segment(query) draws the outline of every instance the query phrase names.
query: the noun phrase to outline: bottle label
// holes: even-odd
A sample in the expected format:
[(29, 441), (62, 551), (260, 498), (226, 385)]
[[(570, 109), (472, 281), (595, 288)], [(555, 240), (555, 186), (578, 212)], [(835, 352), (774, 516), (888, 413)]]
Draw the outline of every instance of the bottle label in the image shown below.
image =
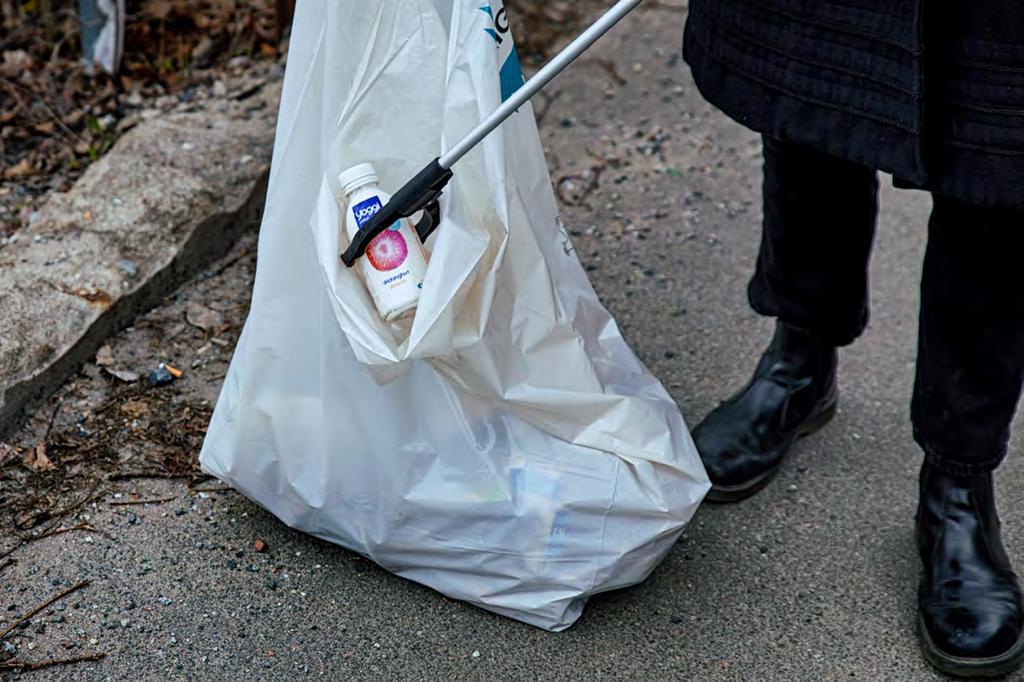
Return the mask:
[(375, 196), (352, 207), (357, 226), (361, 228), (375, 215), (381, 211), (383, 207), (379, 197)]
[[(405, 263), (409, 255), (409, 246), (406, 240), (400, 232), (402, 224), (400, 219), (371, 241), (366, 251), (366, 257), (375, 270), (382, 272), (390, 272), (399, 268)], [(352, 207), (357, 226), (361, 228), (384, 208), (378, 196), (374, 196)], [(399, 281), (410, 273), (406, 272), (384, 283), (388, 284)]]

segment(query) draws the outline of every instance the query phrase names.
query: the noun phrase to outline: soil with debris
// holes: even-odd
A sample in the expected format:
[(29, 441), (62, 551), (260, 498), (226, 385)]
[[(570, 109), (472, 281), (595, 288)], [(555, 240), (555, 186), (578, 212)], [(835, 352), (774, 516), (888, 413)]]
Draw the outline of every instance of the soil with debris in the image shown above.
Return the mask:
[(206, 478), (198, 471), (197, 457), (216, 397), (247, 312), (254, 272), (256, 235), (249, 232), (230, 255), (128, 329), (108, 341), (95, 358), (61, 388), (9, 444), (0, 445), (0, 499), (4, 500), (0, 530), (0, 563), (9, 549), (70, 526), (61, 524), (76, 511), (99, 496), (108, 495), (117, 482), (136, 479), (181, 479), (194, 483)]
[(168, 110), (223, 94), (240, 80), (263, 78), (282, 59), (287, 46), (281, 39), (273, 0), (151, 0), (127, 2), (125, 50), (119, 74), (112, 76), (82, 61), (77, 0), (0, 0), (0, 241), (31, 220), (35, 211), (50, 193), (67, 191), (88, 165), (104, 154), (119, 136), (144, 119)]

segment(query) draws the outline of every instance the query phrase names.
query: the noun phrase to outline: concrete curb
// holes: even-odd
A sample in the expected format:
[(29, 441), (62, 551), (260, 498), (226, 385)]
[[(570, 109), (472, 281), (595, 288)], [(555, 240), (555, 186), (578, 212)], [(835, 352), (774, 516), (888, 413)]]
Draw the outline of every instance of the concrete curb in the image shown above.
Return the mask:
[(70, 192), (50, 198), (30, 225), (0, 249), (0, 439), (20, 425), (23, 416), (41, 403), (99, 349), (105, 339), (124, 328), (226, 252), (244, 231), (258, 223), (265, 198), (280, 88), (277, 82), (240, 98), (215, 102), (200, 111), (176, 113), (145, 121), (123, 137), (105, 157), (94, 164)]

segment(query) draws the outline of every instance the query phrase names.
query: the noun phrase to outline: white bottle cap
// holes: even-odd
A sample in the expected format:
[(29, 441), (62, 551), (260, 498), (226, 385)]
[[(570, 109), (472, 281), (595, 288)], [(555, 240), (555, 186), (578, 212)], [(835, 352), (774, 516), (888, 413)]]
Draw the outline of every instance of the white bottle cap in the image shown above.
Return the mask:
[(373, 165), (368, 163), (363, 163), (349, 169), (340, 174), (338, 180), (343, 193), (347, 195), (353, 192), (360, 187), (370, 184), (376, 184), (379, 180)]

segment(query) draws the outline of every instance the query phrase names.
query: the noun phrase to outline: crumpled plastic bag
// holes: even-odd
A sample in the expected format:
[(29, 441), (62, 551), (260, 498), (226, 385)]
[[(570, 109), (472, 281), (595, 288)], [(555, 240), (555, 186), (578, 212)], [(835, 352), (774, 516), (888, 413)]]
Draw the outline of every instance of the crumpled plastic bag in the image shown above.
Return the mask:
[(251, 308), (201, 452), (202, 466), (294, 527), (361, 553), (390, 571), (486, 609), (551, 630), (565, 629), (579, 617), (588, 596), (643, 581), (673, 545), (710, 486), (675, 401), (630, 350), (591, 287), (559, 217), (532, 109), (527, 105), (455, 167), (455, 177), (442, 199), (442, 224), (427, 245), (431, 257), (419, 307), (411, 326), (385, 324), (356, 272), (339, 262), (344, 245), (338, 172), (366, 160), (375, 164), (384, 188), (393, 191), (491, 112), (524, 81), (500, 0), (313, 0), (297, 4)]

